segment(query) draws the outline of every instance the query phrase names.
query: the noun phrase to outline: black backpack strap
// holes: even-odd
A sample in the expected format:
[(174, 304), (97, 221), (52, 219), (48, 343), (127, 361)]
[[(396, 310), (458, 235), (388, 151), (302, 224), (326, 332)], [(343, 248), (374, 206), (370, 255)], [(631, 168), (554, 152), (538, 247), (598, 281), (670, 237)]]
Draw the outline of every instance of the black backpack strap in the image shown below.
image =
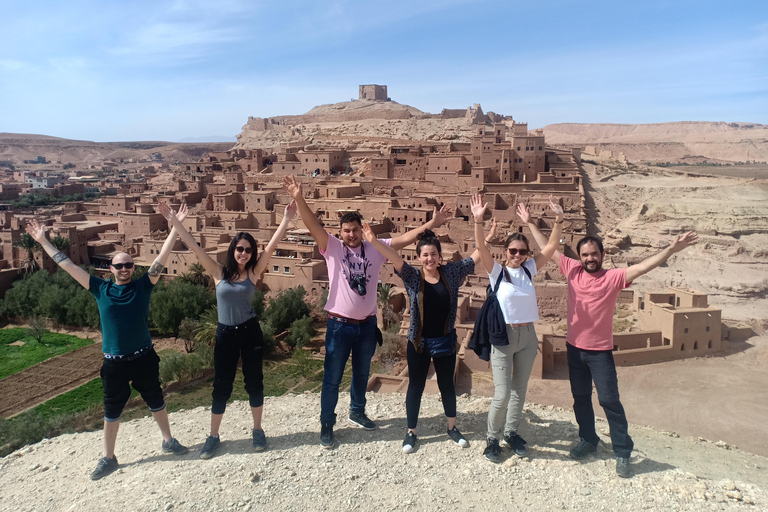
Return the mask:
[(525, 273), (528, 277), (531, 282), (532, 282), (532, 276), (529, 270), (524, 265), (521, 265), (521, 266)]
[(503, 272), (500, 272), (499, 277), (498, 277), (495, 285), (493, 291), (495, 293), (497, 293), (498, 290), (503, 276)]

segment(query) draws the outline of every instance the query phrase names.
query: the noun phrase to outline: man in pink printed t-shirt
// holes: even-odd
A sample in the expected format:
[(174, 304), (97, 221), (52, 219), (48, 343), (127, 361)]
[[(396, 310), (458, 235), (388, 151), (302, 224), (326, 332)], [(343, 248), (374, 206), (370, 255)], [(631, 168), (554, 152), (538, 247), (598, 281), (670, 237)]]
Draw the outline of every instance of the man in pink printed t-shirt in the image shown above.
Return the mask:
[(603, 408), (609, 424), (613, 450), (617, 460), (616, 471), (618, 475), (625, 478), (631, 476), (629, 460), (634, 444), (628, 433), (628, 423), (619, 395), (617, 376), (613, 355), (613, 318), (617, 298), (621, 290), (627, 287), (636, 279), (665, 262), (671, 255), (697, 243), (697, 233), (689, 232), (679, 237), (664, 250), (626, 269), (601, 269), (605, 254), (601, 239), (589, 236), (578, 241), (577, 248), (580, 262), (560, 254), (559, 266), (568, 283), (567, 330), (567, 352), (569, 371), (569, 378), (574, 399), (574, 411), (579, 428), (580, 441), (569, 453), (573, 459), (582, 459), (595, 452), (600, 439), (595, 430), (595, 422), (591, 396), (593, 381), (597, 391), (599, 403)]
[[(378, 277), (381, 266), (388, 260), (368, 242), (362, 239), (362, 216), (356, 212), (347, 212), (340, 219), (340, 238), (333, 237), (325, 230), (307, 204), (302, 193), (301, 183), (293, 176), (288, 176), (282, 181), (290, 196), (295, 200), (303, 222), (314, 238), (327, 262), (329, 283), (328, 296), (325, 308), (328, 312), (328, 320), (325, 346), (324, 375), (321, 396), (321, 431), (320, 440), (322, 448), (332, 448), (335, 442), (333, 427), (336, 422), (335, 410), (338, 400), (339, 387), (347, 361), (352, 358), (352, 379), (350, 389), (350, 407), (349, 420), (354, 424), (368, 430), (376, 429), (376, 424), (368, 418), (365, 412), (366, 399), (365, 395), (370, 371), (370, 363), (376, 347), (376, 320)], [(432, 219), (420, 228), (412, 230), (398, 237), (381, 241), (397, 251), (415, 242), (422, 231), (438, 227), (452, 216), (452, 210), (445, 205), (439, 211), (435, 208)]]

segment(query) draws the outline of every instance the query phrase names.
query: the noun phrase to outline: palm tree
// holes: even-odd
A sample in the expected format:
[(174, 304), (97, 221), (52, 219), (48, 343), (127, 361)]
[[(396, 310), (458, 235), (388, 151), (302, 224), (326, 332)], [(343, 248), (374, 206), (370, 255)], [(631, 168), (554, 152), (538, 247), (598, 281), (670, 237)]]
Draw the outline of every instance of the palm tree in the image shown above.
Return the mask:
[(201, 285), (207, 288), (210, 282), (210, 277), (206, 273), (205, 269), (203, 265), (199, 263), (194, 263), (188, 267), (188, 272), (185, 274), (187, 279), (190, 283), (195, 284)]
[(391, 290), (393, 285), (389, 283), (378, 283), (377, 290), (377, 300), (382, 309), (382, 322), (384, 330), (388, 329), (389, 323), (384, 313), (389, 305), (389, 301), (392, 295)]
[(55, 236), (50, 240), (53, 246), (59, 251), (63, 252), (68, 250), (70, 246), (70, 242), (68, 238), (59, 236)]
[(27, 251), (27, 259), (21, 263), (25, 273), (30, 273), (36, 271), (39, 267), (34, 257), (34, 253), (43, 249), (40, 245), (32, 236), (27, 233), (22, 233), (20, 239), (14, 242), (13, 243), (13, 247), (17, 247), (22, 248)]
[(211, 347), (215, 346), (216, 336), (216, 332), (218, 324), (218, 310), (216, 305), (202, 313), (199, 319), (197, 328), (195, 331), (195, 340), (196, 342), (205, 344)]

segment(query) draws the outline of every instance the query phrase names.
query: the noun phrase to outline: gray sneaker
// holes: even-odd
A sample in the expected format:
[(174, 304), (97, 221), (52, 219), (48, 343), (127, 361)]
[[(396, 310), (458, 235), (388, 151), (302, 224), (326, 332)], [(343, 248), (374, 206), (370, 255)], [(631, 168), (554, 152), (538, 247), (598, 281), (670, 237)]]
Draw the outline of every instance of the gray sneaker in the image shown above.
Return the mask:
[(580, 439), (579, 443), (570, 451), (570, 457), (577, 460), (580, 460), (585, 458), (589, 455), (597, 451), (597, 447), (591, 444), (584, 439)]
[(213, 457), (220, 443), (220, 439), (219, 436), (208, 436), (202, 449), (200, 455), (200, 459), (208, 459)]
[(115, 455), (111, 458), (103, 457), (98, 461), (96, 469), (90, 474), (90, 480), (96, 480), (101, 479), (101, 478), (110, 474), (118, 468), (118, 462)]
[(182, 445), (174, 438), (170, 438), (167, 442), (163, 440), (162, 447), (162, 451), (166, 453), (172, 453), (176, 455), (181, 455), (185, 454), (189, 451), (188, 448)]
[(253, 445), (254, 451), (260, 452), (266, 450), (267, 446), (267, 442), (264, 431), (261, 429), (255, 429), (252, 431), (253, 441)]
[(627, 478), (631, 477), (631, 470), (630, 465), (629, 458), (617, 457), (616, 470), (617, 475), (623, 478)]

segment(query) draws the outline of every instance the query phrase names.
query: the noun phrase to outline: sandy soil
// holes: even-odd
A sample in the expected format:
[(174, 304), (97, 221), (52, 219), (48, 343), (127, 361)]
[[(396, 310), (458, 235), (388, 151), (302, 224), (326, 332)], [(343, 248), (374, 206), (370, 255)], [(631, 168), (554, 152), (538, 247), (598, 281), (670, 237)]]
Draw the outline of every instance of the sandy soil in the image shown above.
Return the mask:
[[(66, 435), (22, 449), (0, 460), (0, 509), (24, 511), (77, 510), (114, 510), (117, 503), (124, 510), (299, 510), (518, 510), (758, 510), (768, 508), (767, 458), (685, 438), (676, 438), (649, 428), (634, 427), (637, 449), (632, 458), (634, 478), (617, 478), (610, 448), (602, 444), (597, 454), (579, 463), (566, 456), (577, 434), (570, 413), (553, 407), (528, 406), (524, 418), (530, 455), (522, 459), (504, 452), (501, 465), (491, 464), (482, 455), (489, 398), (458, 398), (459, 425), (471, 443), (463, 450), (447, 438), (441, 404), (435, 395), (423, 399), (418, 449), (408, 456), (400, 451), (405, 424), (403, 394), (370, 395), (367, 410), (380, 427), (371, 433), (351, 426), (342, 415), (348, 405), (348, 394), (342, 393), (337, 411), (341, 417), (336, 429), (337, 445), (334, 450), (321, 450), (318, 441), (319, 396), (313, 393), (266, 399), (264, 424), (270, 448), (264, 453), (253, 454), (250, 446), (249, 413), (246, 403), (233, 403), (228, 410), (221, 432), (223, 442), (216, 457), (206, 461), (197, 458), (207, 430), (209, 410), (202, 408), (171, 414), (173, 433), (193, 451), (181, 457), (160, 453), (160, 434), (150, 417), (122, 424), (116, 453), (122, 467), (114, 474), (94, 483), (87, 478), (101, 452), (101, 432)], [(599, 432), (607, 426), (599, 422)]]

